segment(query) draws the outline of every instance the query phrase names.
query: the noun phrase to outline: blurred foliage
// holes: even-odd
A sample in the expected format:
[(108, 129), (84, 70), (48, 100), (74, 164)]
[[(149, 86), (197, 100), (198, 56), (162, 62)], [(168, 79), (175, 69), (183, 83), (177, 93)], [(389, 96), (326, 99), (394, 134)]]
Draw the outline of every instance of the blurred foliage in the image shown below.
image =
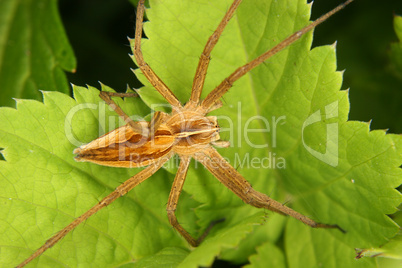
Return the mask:
[(43, 0), (28, 0), (24, 1), (2, 0), (0, 3), (0, 106), (15, 106), (14, 98), (18, 98), (41, 99), (41, 94), (39, 90), (52, 91), (58, 91), (66, 93), (70, 91), (66, 78), (65, 71), (74, 71), (76, 64), (72, 49), (66, 36), (58, 10), (57, 1)]

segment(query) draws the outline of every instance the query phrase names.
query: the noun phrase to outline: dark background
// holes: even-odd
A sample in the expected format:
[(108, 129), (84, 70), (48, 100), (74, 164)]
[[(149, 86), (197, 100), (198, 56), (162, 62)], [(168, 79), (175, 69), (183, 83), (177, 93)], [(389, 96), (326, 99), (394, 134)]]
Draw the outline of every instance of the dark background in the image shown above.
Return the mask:
[[(314, 46), (337, 43), (338, 70), (345, 70), (343, 89), (350, 88), (350, 97), (351, 105), (350, 120), (372, 121), (372, 129), (389, 129), (389, 133), (402, 133), (402, 74), (392, 66), (389, 53), (390, 43), (398, 41), (393, 29), (393, 14), (402, 15), (402, 1), (388, 0), (383, 1), (373, 0), (355, 0), (351, 5), (320, 26), (315, 31)], [(127, 0), (61, 0), (59, 5), (62, 18), (66, 31), (76, 55), (78, 63), (76, 74), (68, 74), (68, 78), (73, 84), (98, 86), (98, 80), (118, 91), (125, 91), (127, 84), (137, 88), (141, 86), (135, 78), (130, 69), (136, 67), (127, 55), (131, 53), (127, 37), (133, 37), (135, 24), (135, 7)], [(312, 18), (317, 18), (339, 4), (340, 0), (316, 0), (313, 5)]]
[(77, 59), (77, 70), (75, 74), (67, 73), (69, 81), (78, 85), (84, 85), (99, 86), (99, 81), (109, 86), (118, 91), (125, 91), (127, 84), (138, 89), (141, 85), (136, 79), (130, 68), (136, 68), (129, 56), (131, 51), (127, 37), (134, 38), (135, 16), (135, 7), (127, 0), (61, 0), (59, 3), (59, 8), (65, 29)]

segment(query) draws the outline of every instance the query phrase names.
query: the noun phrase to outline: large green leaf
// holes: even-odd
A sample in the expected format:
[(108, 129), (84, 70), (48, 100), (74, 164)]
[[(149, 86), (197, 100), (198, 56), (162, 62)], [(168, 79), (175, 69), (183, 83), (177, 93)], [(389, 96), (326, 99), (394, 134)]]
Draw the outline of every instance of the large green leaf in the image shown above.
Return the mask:
[[(393, 188), (401, 184), (401, 137), (380, 131), (370, 131), (367, 123), (347, 122), (349, 107), (347, 91), (340, 91), (343, 75), (336, 71), (334, 46), (319, 47), (310, 51), (312, 33), (277, 55), (239, 80), (224, 98), (224, 107), (215, 112), (222, 127), (221, 138), (231, 141), (231, 148), (219, 150), (255, 188), (283, 202), (318, 221), (340, 225), (347, 233), (336, 230), (314, 230), (297, 221), (269, 213), (265, 219), (259, 211), (242, 202), (202, 168), (193, 162), (178, 209), (179, 222), (195, 236), (201, 233), (211, 221), (225, 217), (226, 221), (217, 225), (199, 248), (193, 250), (169, 225), (164, 211), (173, 175), (163, 169), (128, 194), (93, 216), (32, 264), (38, 266), (100, 266), (104, 267), (127, 266), (138, 259), (137, 267), (148, 267), (159, 263), (168, 266), (209, 266), (217, 255), (234, 262), (244, 262), (260, 244), (260, 254), (250, 259), (255, 267), (268, 257), (263, 253), (270, 249), (279, 253), (269, 255), (270, 263), (284, 263), (291, 267), (323, 266), (327, 267), (350, 266), (374, 267), (374, 259), (354, 260), (355, 248), (367, 248), (381, 245), (398, 232), (398, 226), (385, 215), (395, 213), (402, 196)], [(55, 233), (93, 205), (137, 171), (74, 162), (72, 152), (79, 142), (87, 142), (117, 126), (117, 120), (99, 99), (95, 89), (74, 87), (74, 100), (60, 93), (45, 93), (44, 104), (33, 101), (19, 101), (17, 109), (3, 108), (0, 112), (0, 142), (6, 161), (1, 162), (1, 248), (1, 264), (6, 267), (14, 265), (25, 258)], [(144, 27), (148, 39), (143, 42), (144, 58), (183, 103), (189, 98), (193, 75), (204, 44), (223, 16), (231, 1), (151, 1), (147, 15), (150, 21)], [(249, 61), (308, 23), (310, 6), (301, 1), (264, 1), (243, 2), (213, 52), (203, 96), (239, 66)], [(144, 117), (150, 111), (138, 98), (118, 102), (127, 113)], [(146, 86), (140, 90), (141, 98), (150, 106), (161, 103), (158, 96), (137, 69), (136, 73)], [(321, 157), (327, 150), (334, 155), (338, 147), (338, 158)], [(305, 125), (307, 118), (322, 118), (313, 124)], [(252, 228), (264, 219), (266, 224)], [(327, 128), (330, 124), (338, 129)]]
[[(347, 91), (339, 91), (341, 84), (341, 73), (336, 72), (334, 46), (316, 48), (309, 53), (309, 35), (303, 40), (269, 61), (238, 82), (224, 98), (226, 106), (218, 111), (218, 115), (223, 115), (222, 126), (229, 127), (225, 118), (231, 118), (235, 131), (231, 133), (223, 131), (222, 136), (231, 140), (233, 148), (220, 151), (237, 167), (236, 159), (269, 157), (275, 154), (278, 161), (282, 155), (286, 160), (286, 168), (255, 169), (243, 167), (239, 170), (257, 188), (274, 196), (274, 176), (292, 193), (295, 206), (305, 213), (322, 222), (337, 223), (347, 230), (346, 236), (334, 231), (329, 237), (336, 248), (345, 248), (339, 258), (346, 252), (353, 264), (354, 248), (359, 244), (381, 244), (397, 232), (397, 226), (387, 217), (379, 214), (394, 212), (401, 199), (399, 193), (393, 189), (401, 183), (400, 156), (395, 150), (395, 144), (402, 142), (398, 136), (386, 136), (383, 131), (369, 132), (369, 124), (346, 121), (349, 110)], [(185, 10), (199, 9), (201, 14), (208, 14), (204, 23), (190, 24), (191, 14), (187, 16), (168, 5), (155, 7), (151, 4), (151, 9), (148, 13), (149, 23), (145, 25), (145, 32), (149, 39), (144, 41), (145, 58), (167, 84), (184, 101), (188, 99), (192, 76), (196, 67), (196, 60), (201, 51), (215, 20), (210, 10), (220, 9), (223, 15), (226, 4), (208, 3), (204, 5), (186, 3)], [(291, 13), (308, 8), (300, 2), (297, 6), (291, 1), (283, 4), (263, 2), (252, 6), (243, 3), (232, 22), (228, 27), (213, 53), (205, 87), (206, 93), (238, 66), (259, 55), (274, 44), (307, 23), (306, 17), (298, 16), (298, 20), (289, 22), (287, 17), (296, 17)], [(189, 183), (184, 188), (202, 203), (212, 199), (211, 205), (206, 205), (196, 211), (205, 225), (211, 215), (233, 214), (233, 221), (239, 220), (253, 210), (229, 209), (230, 202), (241, 204), (235, 197), (212, 179), (207, 197), (198, 188), (205, 183), (205, 175), (201, 173), (200, 181), (193, 185)], [(324, 120), (305, 129), (305, 144), (322, 153), (326, 151), (326, 128), (325, 109), (333, 105), (337, 110), (327, 111), (328, 123), (337, 123), (339, 131), (338, 164), (334, 167), (316, 159), (307, 151), (301, 134), (304, 122), (312, 114), (321, 110)], [(271, 131), (267, 133), (254, 133), (248, 144), (245, 130), (248, 121), (259, 116), (270, 122)], [(141, 92), (144, 100), (151, 102), (158, 99), (151, 88), (143, 88)], [(174, 35), (180, 25), (191, 25), (182, 38)], [(388, 168), (377, 168), (378, 163), (395, 159), (389, 174)], [(311, 241), (318, 242), (322, 234), (314, 229)], [(255, 120), (253, 128), (266, 129), (263, 122)], [(249, 145), (254, 144), (269, 144), (269, 148), (259, 149)], [(273, 132), (273, 120), (278, 120), (275, 138)], [(188, 67), (182, 63), (187, 62), (194, 57), (194, 63)], [(307, 264), (300, 259), (291, 258), (302, 266)], [(160, 32), (153, 29), (153, 24), (164, 29)], [(304, 236), (290, 238), (297, 243)], [(193, 42), (197, 44), (197, 48), (185, 45)], [(289, 245), (289, 256), (293, 256), (291, 243)], [(175, 55), (171, 60), (162, 55)], [(162, 21), (169, 21), (165, 28)], [(191, 173), (191, 178), (197, 178), (196, 174)], [(151, 45), (157, 48), (147, 50)], [(383, 213), (375, 213), (378, 208)], [(286, 120), (280, 121), (282, 115)], [(238, 112), (241, 108), (241, 119)]]
[(56, 91), (69, 93), (69, 87), (63, 70), (72, 71), (75, 69), (76, 62), (71, 48), (69, 44), (60, 20), (57, 8), (57, 1), (49, 0), (2, 0), (0, 3), (0, 105), (14, 106), (15, 103), (12, 98), (34, 98), (39, 100), (41, 97), (39, 90)]

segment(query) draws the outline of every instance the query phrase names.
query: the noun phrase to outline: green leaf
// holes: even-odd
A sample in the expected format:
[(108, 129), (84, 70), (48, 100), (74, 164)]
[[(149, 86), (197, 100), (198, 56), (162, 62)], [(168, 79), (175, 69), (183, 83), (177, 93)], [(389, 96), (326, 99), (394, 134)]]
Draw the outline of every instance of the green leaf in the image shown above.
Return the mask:
[(199, 267), (210, 267), (215, 259), (219, 255), (223, 248), (235, 248), (243, 238), (252, 231), (252, 227), (262, 221), (262, 213), (258, 213), (248, 217), (244, 217), (242, 221), (233, 226), (220, 230), (215, 236), (211, 236), (206, 239), (203, 243), (191, 252), (178, 266), (183, 268), (192, 267), (196, 268)]
[[(309, 51), (311, 44), (311, 34), (307, 34), (303, 39), (254, 70), (244, 78), (238, 81), (224, 98), (225, 106), (215, 113), (221, 116), (220, 124), (224, 128), (233, 127), (232, 132), (224, 130), (221, 136), (231, 141), (233, 148), (220, 150), (258, 190), (278, 198), (283, 190), (291, 193), (293, 206), (299, 211), (321, 222), (338, 224), (348, 232), (344, 235), (335, 230), (325, 230), (329, 240), (341, 249), (333, 258), (344, 258), (343, 252), (347, 252), (350, 258), (345, 260), (349, 264), (354, 263), (354, 248), (360, 244), (381, 244), (397, 233), (398, 227), (385, 214), (394, 213), (402, 198), (394, 188), (401, 184), (400, 156), (395, 147), (400, 146), (401, 140), (399, 136), (385, 135), (384, 131), (370, 131), (368, 123), (346, 122), (349, 111), (348, 91), (341, 91), (342, 73), (336, 71), (334, 46), (319, 47)], [(229, 3), (185, 3), (153, 5), (152, 0), (147, 14), (150, 22), (145, 24), (145, 33), (149, 39), (143, 41), (144, 56), (147, 62), (183, 102), (187, 100), (198, 58), (208, 37), (226, 10)], [(240, 65), (254, 58), (307, 23), (308, 7), (300, 1), (298, 5), (263, 1), (252, 5), (242, 4), (235, 17), (228, 26), (213, 53), (203, 94), (204, 96)], [(202, 225), (222, 214), (226, 215), (227, 221), (240, 221), (242, 217), (254, 213), (253, 209), (242, 207), (239, 200), (207, 174), (198, 170), (188, 174), (193, 180), (185, 185), (185, 190), (205, 205), (196, 210)], [(251, 161), (265, 158), (278, 160), (285, 158), (286, 168), (281, 169), (274, 165), (264, 169), (251, 166)], [(149, 104), (159, 100), (159, 96), (148, 86), (140, 90), (142, 98)], [(337, 153), (335, 167), (327, 163), (332, 159), (316, 159), (306, 147), (323, 155), (327, 149), (331, 155)], [(267, 120), (271, 131), (264, 133), (245, 133), (244, 128), (267, 129), (266, 124), (259, 117)], [(321, 120), (302, 129), (306, 120), (317, 112)], [(186, 10), (198, 9), (197, 24), (193, 21), (194, 14), (181, 11), (180, 7)], [(327, 144), (327, 127), (331, 123), (338, 128), (332, 132)], [(328, 255), (317, 254), (317, 262), (328, 263)], [(312, 241), (320, 240), (321, 232), (312, 229)], [(302, 240), (304, 235), (295, 236), (287, 238), (296, 241)], [(184, 25), (190, 25), (180, 35), (176, 32)], [(145, 84), (149, 85), (137, 69), (138, 78)], [(207, 194), (199, 189), (207, 184), (209, 189)], [(286, 256), (293, 256), (290, 244)], [(301, 267), (309, 264), (297, 258)], [(270, 146), (261, 149), (254, 145), (266, 145)], [(241, 165), (248, 156), (248, 165)], [(221, 15), (216, 15), (212, 10), (219, 10)], [(339, 131), (338, 141), (334, 136)], [(288, 18), (297, 18), (296, 22)]]
[[(76, 101), (60, 93), (45, 93), (44, 104), (34, 101), (18, 101), (17, 110), (2, 107), (1, 116), (1, 146), (5, 148), (3, 154), (7, 161), (1, 162), (1, 195), (3, 200), (1, 221), (2, 245), (2, 256), (10, 256), (10, 259), (1, 258), (2, 266), (13, 266), (26, 257), (69, 222), (90, 208), (122, 182), (139, 170), (109, 168), (74, 162), (72, 151), (81, 142), (87, 142), (107, 131), (116, 127), (117, 118), (97, 96), (99, 92), (93, 88), (86, 89), (77, 87), (73, 89)], [(164, 246), (185, 245), (177, 235), (173, 232), (164, 215), (171, 175), (162, 170), (148, 182), (95, 215), (54, 247), (50, 252), (33, 262), (39, 266), (53, 266), (61, 264), (72, 266), (90, 264), (96, 266), (114, 265), (143, 257), (161, 250)], [(118, 102), (122, 107), (133, 114), (144, 115), (149, 111), (137, 98), (124, 103)], [(163, 190), (156, 195), (152, 194), (155, 189)], [(109, 123), (98, 126), (105, 118)], [(134, 239), (138, 244), (133, 247)], [(148, 228), (153, 232), (144, 232)]]
[[(283, 254), (269, 254), (270, 263), (285, 263), (291, 267), (307, 267), (322, 265), (326, 267), (353, 266), (374, 267), (374, 259), (354, 260), (355, 248), (367, 248), (381, 245), (397, 233), (398, 227), (386, 214), (394, 213), (402, 198), (394, 188), (401, 184), (402, 136), (386, 135), (384, 131), (370, 131), (367, 123), (347, 122), (349, 103), (346, 91), (340, 91), (343, 75), (336, 71), (334, 46), (319, 47), (310, 51), (312, 33), (296, 43), (240, 79), (224, 97), (224, 107), (214, 112), (222, 128), (221, 137), (231, 142), (231, 148), (218, 149), (256, 189), (288, 205), (320, 222), (340, 225), (347, 233), (336, 230), (314, 230), (297, 221), (269, 213), (264, 226), (255, 226), (263, 220), (260, 210), (246, 205), (201, 167), (193, 162), (181, 197), (177, 214), (180, 223), (196, 237), (214, 220), (225, 218), (224, 222), (217, 225), (199, 248), (191, 249), (168, 222), (165, 210), (173, 175), (165, 170), (160, 171), (135, 189), (92, 217), (31, 264), (38, 267), (85, 266), (108, 267), (131, 266), (134, 261), (138, 267), (157, 265), (186, 266), (209, 265), (218, 256), (230, 261), (240, 262), (249, 258), (258, 244)], [(95, 204), (138, 170), (105, 167), (74, 161), (72, 151), (81, 142), (88, 142), (118, 126), (118, 118), (99, 100), (97, 89), (74, 87), (74, 100), (60, 93), (45, 93), (44, 104), (34, 101), (18, 101), (17, 110), (6, 108), (0, 109), (0, 146), (6, 161), (0, 162), (0, 195), (3, 202), (0, 213), (1, 266), (14, 266), (28, 256), (54, 234)], [(203, 46), (225, 13), (231, 1), (156, 1), (151, 1), (147, 14), (150, 21), (145, 24), (145, 33), (149, 39), (143, 41), (144, 58), (183, 103), (189, 98), (192, 80)], [(243, 2), (222, 36), (213, 53), (203, 96), (238, 67), (251, 60), (308, 23), (310, 6), (301, 1), (262, 1)], [(127, 114), (144, 117), (151, 112), (138, 98), (117, 101)], [(140, 90), (141, 99), (154, 108), (160, 99), (137, 69), (136, 73), (146, 86)], [(321, 119), (309, 125), (305, 123), (312, 116)], [(339, 131), (327, 130), (328, 124), (336, 125)], [(323, 156), (327, 150), (334, 156), (338, 147), (338, 157)], [(258, 265), (253, 256), (250, 264)], [(262, 263), (266, 255), (259, 254)]]
[(164, 267), (168, 268), (171, 267), (175, 267), (179, 263), (187, 256), (189, 252), (188, 251), (181, 248), (171, 247), (166, 247), (159, 252), (151, 256), (142, 259), (137, 262), (132, 266), (130, 267), (140, 268), (144, 267), (145, 268), (153, 268), (151, 267), (159, 268)]
[(40, 100), (41, 95), (38, 89), (49, 91), (58, 91), (66, 93), (70, 92), (64, 71), (74, 71), (76, 64), (72, 49), (69, 44), (63, 28), (61, 22), (58, 12), (57, 1), (47, 0), (27, 0), (23, 1), (5, 0), (1, 0), (0, 6), (0, 105), (14, 106), (14, 102), (11, 98), (32, 98)]
[(394, 16), (394, 26), (395, 32), (399, 40), (400, 41), (392, 44), (391, 43), (390, 58), (390, 59), (393, 65), (394, 69), (398, 76), (402, 78), (402, 17), (400, 16)]
[[(380, 246), (381, 247), (362, 249), (357, 249), (357, 258), (361, 258), (372, 257), (378, 258), (379, 267), (383, 268), (388, 267), (398, 267), (402, 262), (402, 234), (401, 229), (398, 234), (392, 238), (385, 244)], [(402, 222), (402, 212), (399, 211), (393, 215), (393, 218), (400, 226)]]
[(285, 257), (282, 250), (272, 244), (268, 242), (257, 248), (257, 254), (250, 257), (250, 265), (246, 265), (245, 268), (262, 268), (269, 267), (284, 268), (286, 267), (285, 258)]
[(394, 259), (402, 260), (402, 234), (398, 234), (393, 238), (386, 244), (383, 246), (379, 248), (375, 248), (367, 249), (359, 251), (359, 257), (384, 257)]

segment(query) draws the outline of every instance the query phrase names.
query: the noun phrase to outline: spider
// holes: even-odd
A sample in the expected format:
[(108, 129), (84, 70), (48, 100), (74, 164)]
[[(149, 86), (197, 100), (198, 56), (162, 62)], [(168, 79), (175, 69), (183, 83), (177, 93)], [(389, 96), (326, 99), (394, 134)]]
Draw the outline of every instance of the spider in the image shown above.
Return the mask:
[(314, 228), (336, 228), (343, 231), (339, 226), (319, 223), (295, 211), (281, 203), (253, 189), (248, 181), (218, 153), (214, 146), (223, 147), (229, 146), (228, 142), (220, 140), (219, 129), (216, 116), (207, 116), (212, 111), (218, 109), (223, 105), (221, 99), (237, 80), (254, 68), (292, 43), (353, 1), (347, 1), (290, 36), (263, 54), (237, 69), (225, 79), (202, 100), (200, 99), (210, 59), (211, 52), (218, 41), (224, 29), (240, 4), (242, 0), (234, 0), (216, 29), (208, 40), (200, 57), (194, 78), (189, 101), (184, 106), (145, 61), (141, 49), (141, 43), (143, 19), (145, 9), (144, 0), (139, 0), (137, 11), (135, 38), (133, 53), (140, 70), (152, 85), (170, 105), (172, 109), (170, 114), (163, 112), (155, 112), (150, 122), (131, 120), (113, 100), (112, 97), (136, 97), (137, 93), (126, 93), (100, 92), (100, 96), (119, 116), (123, 118), (126, 124), (74, 150), (77, 161), (85, 161), (107, 166), (128, 167), (147, 167), (120, 185), (110, 194), (51, 238), (28, 258), (17, 267), (22, 267), (54, 245), (68, 233), (92, 215), (128, 192), (151, 176), (165, 164), (176, 153), (180, 159), (180, 164), (172, 186), (167, 205), (167, 213), (169, 222), (187, 241), (191, 246), (196, 247), (201, 243), (214, 223), (213, 222), (199, 238), (192, 237), (179, 223), (175, 214), (179, 198), (190, 162), (192, 158), (199, 162), (223, 184), (246, 203), (257, 208), (264, 208), (281, 214), (290, 216)]

